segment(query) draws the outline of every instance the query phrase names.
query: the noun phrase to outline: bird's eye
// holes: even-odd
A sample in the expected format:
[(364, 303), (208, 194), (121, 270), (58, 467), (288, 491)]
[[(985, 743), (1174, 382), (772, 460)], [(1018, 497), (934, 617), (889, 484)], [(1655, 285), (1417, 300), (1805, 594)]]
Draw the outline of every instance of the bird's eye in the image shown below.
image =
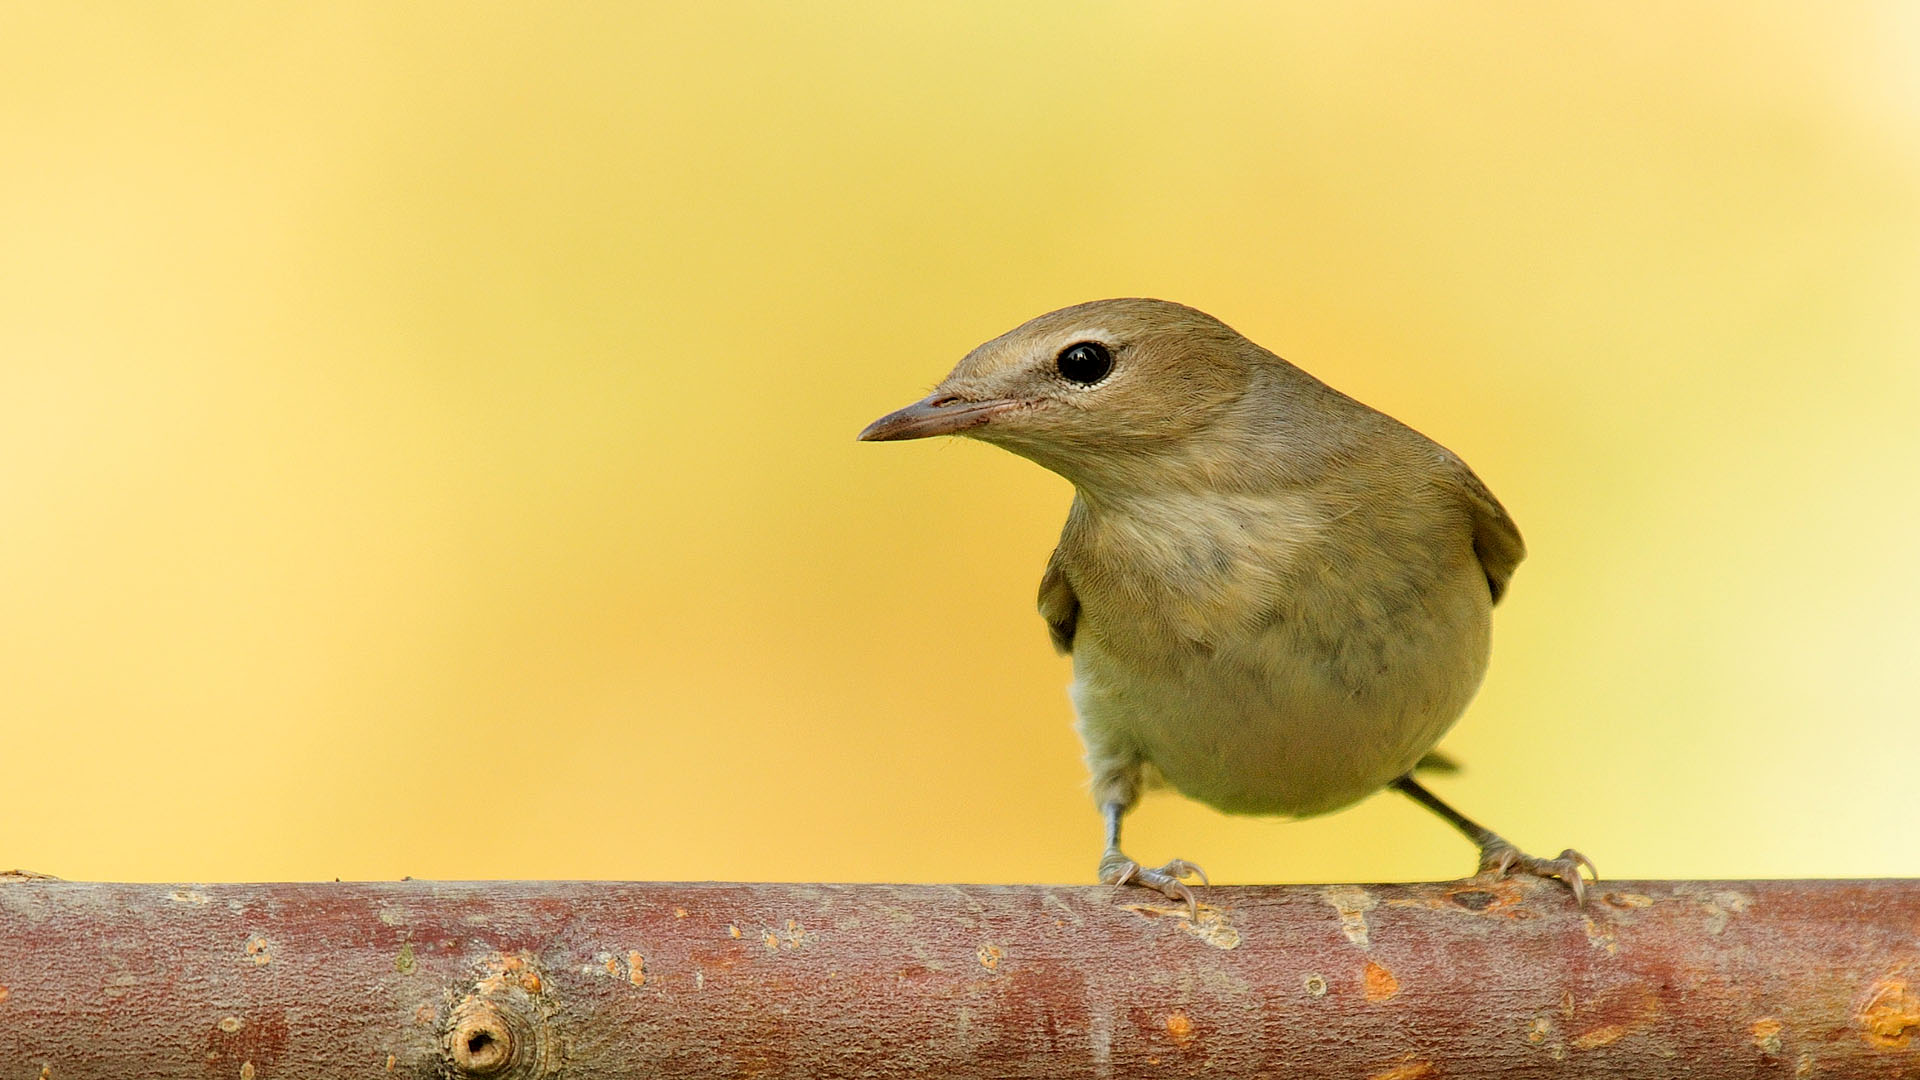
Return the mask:
[(1106, 377), (1112, 369), (1112, 357), (1107, 347), (1097, 342), (1085, 341), (1070, 346), (1061, 352), (1056, 361), (1059, 374), (1068, 381), (1082, 385), (1092, 385)]

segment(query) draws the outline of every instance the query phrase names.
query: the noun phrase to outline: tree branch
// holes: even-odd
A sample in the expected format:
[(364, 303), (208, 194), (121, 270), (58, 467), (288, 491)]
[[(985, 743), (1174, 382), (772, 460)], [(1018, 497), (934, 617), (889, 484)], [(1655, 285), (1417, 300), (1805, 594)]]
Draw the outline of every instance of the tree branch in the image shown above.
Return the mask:
[(1582, 910), (1559, 884), (1524, 880), (1381, 886), (1211, 888), (1200, 923), (1142, 890), (1095, 887), (431, 882), (183, 886), (75, 883), (0, 879), (0, 1076), (60, 1080), (148, 1078), (579, 1077), (1283, 1077), (1394, 1080), (1538, 1077), (1920, 1077), (1920, 881), (1603, 882)]

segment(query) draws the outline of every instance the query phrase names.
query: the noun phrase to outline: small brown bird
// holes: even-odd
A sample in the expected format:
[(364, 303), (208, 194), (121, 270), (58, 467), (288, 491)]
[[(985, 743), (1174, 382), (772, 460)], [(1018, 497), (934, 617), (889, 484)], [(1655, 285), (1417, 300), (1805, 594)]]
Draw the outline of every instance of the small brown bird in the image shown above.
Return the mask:
[(1500, 503), (1459, 457), (1405, 425), (1334, 390), (1201, 311), (1156, 299), (1114, 299), (1081, 304), (1040, 316), (972, 350), (927, 398), (874, 421), (859, 437), (877, 442), (964, 433), (1028, 458), (1073, 482), (1077, 493), (1039, 588), (1039, 607), (1057, 648), (1073, 657), (1072, 694), (1108, 841), (1098, 872), (1107, 884), (1138, 883), (1199, 908), (1185, 877), (1205, 875), (1185, 859), (1145, 868), (1120, 850), (1120, 822), (1151, 778), (1226, 812), (1303, 817), (1331, 812), (1390, 785), (1437, 813), (1480, 846), (1480, 871), (1558, 877), (1584, 902), (1583, 855), (1535, 858), (1441, 802), (1412, 776), (1466, 707), (1489, 663), (1490, 614), (1525, 552), (1520, 534)]

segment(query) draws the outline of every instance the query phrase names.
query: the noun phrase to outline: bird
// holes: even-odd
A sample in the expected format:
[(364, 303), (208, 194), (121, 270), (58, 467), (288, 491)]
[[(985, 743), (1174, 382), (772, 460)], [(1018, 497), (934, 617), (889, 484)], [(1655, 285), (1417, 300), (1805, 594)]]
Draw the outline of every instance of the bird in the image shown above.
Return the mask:
[(1038, 589), (1038, 607), (1056, 649), (1072, 658), (1071, 697), (1107, 842), (1097, 869), (1102, 883), (1143, 885), (1185, 905), (1188, 918), (1198, 921), (1200, 867), (1179, 857), (1149, 868), (1123, 853), (1120, 825), (1147, 787), (1163, 785), (1224, 812), (1297, 818), (1328, 814), (1390, 787), (1433, 811), (1479, 847), (1479, 875), (1525, 874), (1562, 881), (1582, 905), (1594, 863), (1572, 848), (1551, 859), (1533, 856), (1448, 805), (1415, 778), (1416, 768), (1451, 766), (1432, 750), (1468, 706), (1489, 665), (1491, 614), (1526, 552), (1520, 531), (1500, 502), (1460, 457), (1415, 430), (1335, 389), (1200, 310), (1160, 299), (1121, 298), (1086, 302), (1038, 316), (968, 352), (930, 394), (867, 425), (860, 441), (896, 441), (946, 435), (974, 438), (1020, 455), (1070, 481), (1075, 495)]

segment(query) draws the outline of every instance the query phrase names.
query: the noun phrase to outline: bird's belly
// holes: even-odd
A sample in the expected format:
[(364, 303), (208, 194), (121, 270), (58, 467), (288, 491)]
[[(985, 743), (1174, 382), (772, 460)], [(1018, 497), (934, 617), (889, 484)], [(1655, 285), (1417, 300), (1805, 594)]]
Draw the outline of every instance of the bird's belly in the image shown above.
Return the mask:
[(1191, 797), (1228, 812), (1303, 816), (1329, 812), (1358, 801), (1411, 769), (1463, 711), (1485, 671), (1489, 636), (1484, 600), (1478, 611), (1384, 636), (1363, 626), (1333, 642), (1284, 626), (1201, 650), (1176, 646), (1163, 654), (1118, 653), (1105, 647), (1097, 634), (1085, 634), (1075, 650), (1075, 701), (1089, 746), (1123, 747), (1157, 769), (1174, 788)]

